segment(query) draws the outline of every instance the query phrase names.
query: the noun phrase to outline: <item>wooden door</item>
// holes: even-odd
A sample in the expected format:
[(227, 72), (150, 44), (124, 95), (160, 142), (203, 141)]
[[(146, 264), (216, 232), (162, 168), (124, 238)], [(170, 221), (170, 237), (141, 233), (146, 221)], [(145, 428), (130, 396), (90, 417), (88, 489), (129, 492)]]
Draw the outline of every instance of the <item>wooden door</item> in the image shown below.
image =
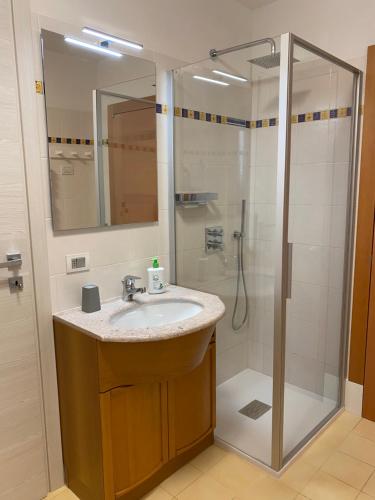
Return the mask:
[[(23, 138), (20, 122), (18, 84), (16, 69), (15, 46), (13, 30), (12, 4), (10, 0), (1, 0), (0, 44), (1, 48), (0, 65), (2, 96), (0, 105), (0, 262), (6, 261), (6, 254), (18, 251), (22, 254), (22, 266), (17, 269), (0, 268), (0, 498), (9, 500), (18, 498), (36, 500), (45, 497), (48, 491), (48, 478), (42, 404), (39, 351), (36, 320), (33, 276), (28, 219), (28, 206), (25, 179), (25, 167), (23, 155)], [(22, 274), (24, 281), (24, 289), (11, 292), (8, 285), (8, 278)]]
[[(153, 382), (153, 383), (119, 387), (100, 395), (101, 401), (103, 436), (103, 458), (104, 474), (107, 494), (112, 490), (116, 498), (121, 497), (157, 472), (168, 460), (168, 432), (166, 383)], [(110, 494), (107, 498), (113, 498)]]
[(215, 426), (215, 393), (216, 389), (215, 385), (215, 343), (211, 343), (201, 364), (192, 371), (185, 374), (173, 380), (168, 382), (169, 439), (169, 450), (171, 459), (183, 453), (203, 439), (213, 431)]
[(362, 142), (359, 184), (358, 213), (357, 218), (354, 280), (350, 348), (349, 380), (357, 384), (364, 385), (364, 379), (369, 309), (369, 301), (371, 266), (372, 241), (373, 237), (373, 226), (375, 199), (375, 168), (374, 164), (375, 150), (374, 130), (375, 126), (375, 45), (368, 47), (367, 62)]
[[(108, 148), (111, 224), (118, 224), (152, 222), (158, 220), (157, 184), (156, 131), (156, 121), (155, 104), (137, 100), (116, 103), (108, 106)], [(155, 97), (146, 97), (151, 102)]]
[(375, 235), (373, 232), (372, 262), (371, 271), (369, 305), (369, 309), (367, 331), (366, 359), (365, 364), (364, 388), (363, 407), (363, 417), (364, 417), (375, 422)]

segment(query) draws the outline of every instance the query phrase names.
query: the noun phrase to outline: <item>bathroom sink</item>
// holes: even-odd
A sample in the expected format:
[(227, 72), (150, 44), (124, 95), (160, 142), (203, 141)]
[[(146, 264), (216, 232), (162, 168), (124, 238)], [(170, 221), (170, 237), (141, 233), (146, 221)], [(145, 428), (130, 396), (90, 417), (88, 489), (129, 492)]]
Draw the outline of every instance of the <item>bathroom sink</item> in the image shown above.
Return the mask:
[(112, 388), (124, 385), (154, 383), (176, 378), (195, 369), (202, 361), (212, 340), (216, 324), (223, 315), (225, 308), (219, 298), (213, 295), (169, 284), (168, 291), (161, 296), (145, 294), (138, 294), (133, 301), (124, 302), (120, 297), (103, 303), (101, 309), (93, 313), (84, 313), (80, 307), (54, 315), (55, 322), (65, 333), (65, 329), (78, 330), (96, 340), (97, 357), (98, 365), (102, 375), (100, 381), (100, 392), (106, 392)]
[(137, 304), (135, 301), (130, 308), (115, 314), (110, 318), (110, 323), (115, 326), (129, 329), (158, 327), (185, 320), (198, 314), (204, 309), (201, 305), (192, 301), (182, 300), (162, 300), (149, 303)]

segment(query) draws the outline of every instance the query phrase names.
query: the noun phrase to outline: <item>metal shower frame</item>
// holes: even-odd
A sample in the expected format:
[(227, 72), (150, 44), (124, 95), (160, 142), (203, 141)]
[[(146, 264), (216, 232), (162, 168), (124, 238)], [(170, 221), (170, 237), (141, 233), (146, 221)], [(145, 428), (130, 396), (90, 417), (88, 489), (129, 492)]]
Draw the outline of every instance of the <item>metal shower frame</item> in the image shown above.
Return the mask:
[[(271, 467), (277, 471), (281, 470), (289, 458), (305, 446), (312, 436), (327, 423), (343, 404), (344, 398), (344, 387), (347, 370), (347, 351), (351, 297), (351, 281), (353, 262), (353, 253), (358, 157), (359, 143), (360, 109), (362, 82), (362, 72), (353, 66), (291, 33), (281, 35), (280, 60), (279, 111), (277, 178), (276, 213), (276, 247), (282, 251), (276, 253), (275, 274), (274, 337), (272, 438), (272, 454)], [(293, 56), (295, 44), (300, 47), (352, 73), (353, 77), (353, 96), (350, 156), (350, 180), (348, 184), (347, 224), (346, 226), (342, 313), (340, 394), (337, 408), (322, 421), (285, 457), (283, 453), (285, 364), (286, 328), (286, 304), (291, 273), (291, 263), (288, 239), (291, 139), (292, 109)]]
[[(273, 373), (272, 434), (272, 447), (271, 468), (279, 472), (290, 458), (303, 448), (314, 435), (327, 424), (343, 405), (346, 376), (351, 295), (351, 280), (353, 265), (353, 257), (355, 214), (359, 149), (360, 108), (362, 92), (362, 72), (353, 66), (291, 33), (281, 34), (280, 43), (279, 119), (277, 169), (276, 220), (276, 247), (280, 250), (276, 253), (275, 264)], [(292, 109), (293, 61), (294, 49), (296, 45), (352, 73), (353, 77), (353, 95), (350, 158), (350, 179), (348, 187), (347, 222), (344, 267), (341, 345), (340, 388), (338, 406), (324, 419), (285, 457), (283, 453), (284, 407), (286, 326), (286, 302), (290, 294), (292, 262), (288, 234), (290, 171)], [(174, 155), (173, 140), (174, 136), (173, 115), (174, 104), (173, 79), (173, 70), (168, 75), (168, 99), (170, 123), (168, 136), (169, 150), (169, 199), (170, 257), (171, 282), (176, 283), (176, 249), (174, 179)], [(275, 52), (274, 40), (266, 38), (252, 42), (221, 50), (211, 49), (210, 58), (268, 42), (271, 46), (271, 53)]]

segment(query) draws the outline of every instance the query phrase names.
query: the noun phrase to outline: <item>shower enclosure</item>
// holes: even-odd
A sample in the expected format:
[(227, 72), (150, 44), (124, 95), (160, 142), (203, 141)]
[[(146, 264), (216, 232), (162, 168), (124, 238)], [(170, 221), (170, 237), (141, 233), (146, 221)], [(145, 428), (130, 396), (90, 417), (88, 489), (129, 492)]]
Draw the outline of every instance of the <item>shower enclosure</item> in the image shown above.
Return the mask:
[(342, 407), (349, 314), (361, 72), (348, 64), (291, 34), (284, 35), (223, 51), (212, 50), (208, 59), (173, 71), (174, 141), (174, 210), (171, 214), (175, 246), (171, 266), (171, 280), (181, 285), (219, 295), (226, 306), (226, 315), (217, 328), (217, 440), (278, 471)]

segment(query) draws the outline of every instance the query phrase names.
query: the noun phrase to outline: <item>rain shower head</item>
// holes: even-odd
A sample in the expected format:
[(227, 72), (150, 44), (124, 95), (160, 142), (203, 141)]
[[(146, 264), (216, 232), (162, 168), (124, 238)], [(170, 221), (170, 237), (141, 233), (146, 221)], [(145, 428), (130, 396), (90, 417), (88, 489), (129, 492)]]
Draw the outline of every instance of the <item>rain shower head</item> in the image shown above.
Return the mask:
[[(269, 69), (274, 68), (280, 66), (280, 52), (276, 52), (276, 53), (263, 56), (255, 58), (248, 60), (249, 63), (256, 65), (265, 69)], [(299, 62), (299, 60), (295, 58), (293, 58), (293, 62)]]

